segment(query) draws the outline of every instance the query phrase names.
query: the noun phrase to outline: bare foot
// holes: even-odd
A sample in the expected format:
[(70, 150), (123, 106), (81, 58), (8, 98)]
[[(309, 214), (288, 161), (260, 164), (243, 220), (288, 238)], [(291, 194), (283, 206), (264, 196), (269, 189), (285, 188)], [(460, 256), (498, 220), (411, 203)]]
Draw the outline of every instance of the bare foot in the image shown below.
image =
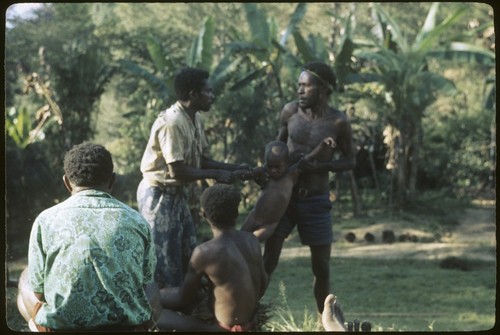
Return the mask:
[(339, 331), (343, 332), (347, 331), (344, 325), (344, 318), (343, 313), (338, 302), (336, 298), (333, 294), (329, 294), (325, 300), (324, 305), (324, 309), (322, 315), (322, 324), (326, 331)]

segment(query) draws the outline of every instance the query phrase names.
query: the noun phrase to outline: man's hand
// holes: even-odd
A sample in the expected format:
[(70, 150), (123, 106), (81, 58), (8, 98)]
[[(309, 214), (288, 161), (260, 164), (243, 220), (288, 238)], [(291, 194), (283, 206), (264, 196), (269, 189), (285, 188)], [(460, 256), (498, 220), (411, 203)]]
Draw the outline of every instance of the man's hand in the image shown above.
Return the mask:
[(243, 180), (252, 180), (253, 178), (253, 171), (249, 169), (246, 169), (242, 170), (236, 170), (232, 172), (233, 176), (238, 179)]
[(264, 167), (257, 167), (253, 168), (253, 178), (256, 183), (263, 189), (269, 180), (269, 177), (266, 171), (266, 168)]

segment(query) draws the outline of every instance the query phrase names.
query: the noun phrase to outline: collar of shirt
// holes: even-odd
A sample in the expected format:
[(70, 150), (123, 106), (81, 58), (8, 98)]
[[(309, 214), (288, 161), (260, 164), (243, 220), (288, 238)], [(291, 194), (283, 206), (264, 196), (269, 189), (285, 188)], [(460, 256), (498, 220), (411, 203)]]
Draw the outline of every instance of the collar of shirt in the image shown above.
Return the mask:
[(86, 196), (101, 197), (112, 198), (112, 197), (109, 193), (95, 189), (86, 189), (73, 194), (73, 196)]

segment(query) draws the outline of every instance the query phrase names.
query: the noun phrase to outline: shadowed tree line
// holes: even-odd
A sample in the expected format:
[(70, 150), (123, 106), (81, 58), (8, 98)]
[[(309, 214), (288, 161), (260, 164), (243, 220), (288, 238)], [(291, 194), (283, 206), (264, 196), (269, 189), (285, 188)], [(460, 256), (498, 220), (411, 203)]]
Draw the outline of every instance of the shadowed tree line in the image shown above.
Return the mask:
[[(494, 190), (496, 165), (495, 51), (492, 7), (478, 3), (313, 3), (199, 3), (195, 4), (123, 3), (44, 4), (30, 19), (13, 18), (5, 36), (6, 211), (9, 240), (24, 238), (35, 217), (41, 210), (67, 197), (61, 182), (63, 153), (73, 145), (89, 140), (104, 144), (113, 153), (118, 180), (114, 195), (134, 207), (136, 187), (140, 179), (139, 163), (154, 117), (174, 101), (173, 78), (181, 66), (199, 67), (209, 71), (217, 100), (206, 120), (206, 129), (214, 159), (261, 165), (265, 143), (276, 137), (279, 111), (286, 102), (295, 99), (296, 82), (302, 64), (318, 59), (332, 65), (338, 77), (337, 92), (333, 93), (332, 104), (347, 113), (353, 124), (358, 164), (352, 172), (332, 175), (331, 186), (339, 205), (345, 202), (354, 215), (362, 215), (372, 207), (397, 212), (412, 208), (421, 192), (431, 190), (458, 197), (472, 196)], [(241, 186), (246, 205), (251, 205), (258, 190), (251, 182)]]

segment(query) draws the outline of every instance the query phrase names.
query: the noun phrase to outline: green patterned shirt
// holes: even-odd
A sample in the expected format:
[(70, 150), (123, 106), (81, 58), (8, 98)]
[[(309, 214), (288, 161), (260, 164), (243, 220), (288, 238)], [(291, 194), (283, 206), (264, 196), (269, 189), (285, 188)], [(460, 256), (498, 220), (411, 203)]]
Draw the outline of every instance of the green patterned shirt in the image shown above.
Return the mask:
[(73, 195), (65, 201), (42, 212), (36, 219), (32, 228), (29, 245), (28, 272), (29, 284), (34, 292), (43, 293), (46, 302), (36, 315), (35, 323), (57, 330), (72, 329), (90, 329), (98, 326), (118, 324), (123, 325), (138, 325), (150, 319), (152, 311), (143, 288), (147, 284), (152, 282), (156, 259), (149, 225), (139, 213), (111, 196), (107, 193), (95, 190), (84, 190)]

